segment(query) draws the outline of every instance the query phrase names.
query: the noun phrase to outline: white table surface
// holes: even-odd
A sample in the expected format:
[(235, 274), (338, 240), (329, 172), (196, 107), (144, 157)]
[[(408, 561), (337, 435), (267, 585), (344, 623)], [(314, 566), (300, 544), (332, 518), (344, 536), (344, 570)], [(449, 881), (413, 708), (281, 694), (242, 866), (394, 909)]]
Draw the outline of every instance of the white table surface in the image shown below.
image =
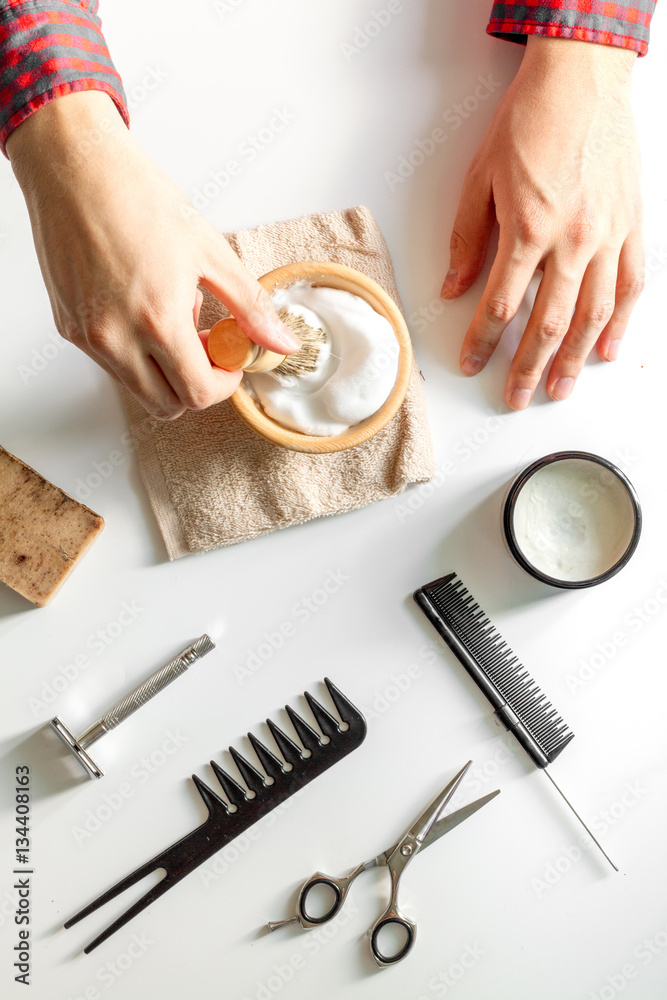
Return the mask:
[[(51, 607), (38, 611), (4, 587), (0, 595), (2, 650), (0, 900), (0, 992), (3, 997), (67, 998), (303, 998), (509, 1000), (658, 1000), (666, 995), (667, 941), (665, 833), (667, 777), (663, 679), (667, 575), (665, 519), (664, 297), (667, 254), (663, 116), (667, 38), (658, 12), (651, 53), (636, 66), (634, 92), (644, 158), (648, 282), (616, 366), (590, 362), (571, 401), (554, 405), (541, 388), (527, 413), (509, 413), (503, 405), (503, 383), (519, 325), (507, 335), (485, 373), (471, 382), (457, 375), (458, 346), (482, 286), (447, 307), (437, 299), (462, 177), (500, 96), (519, 64), (522, 49), (484, 35), (489, 3), (407, 2), (362, 52), (342, 49), (385, 3), (246, 0), (145, 3), (103, 2), (107, 38), (134, 105), (132, 128), (147, 150), (192, 197), (234, 158), (243, 169), (208, 201), (204, 211), (221, 230), (363, 203), (374, 211), (388, 240), (425, 383), (438, 463), (454, 469), (429, 489), (210, 554), (168, 562), (142, 486), (118, 392), (99, 369), (68, 344), (58, 348), (20, 193), (7, 163), (0, 164), (0, 423), (2, 445), (71, 493), (120, 451), (111, 475), (96, 478), (88, 502), (108, 520), (106, 530)], [(101, 891), (198, 824), (205, 815), (188, 775), (211, 776), (208, 760), (272, 717), (307, 688), (318, 694), (328, 674), (369, 716), (366, 743), (256, 831), (193, 874), (88, 957), (80, 949), (127, 904), (121, 899), (66, 933), (61, 922)], [(642, 501), (646, 527), (637, 554), (615, 579), (588, 592), (557, 592), (537, 584), (512, 562), (500, 535), (500, 502), (516, 471), (544, 453), (569, 448), (590, 450), (617, 461), (633, 479)], [(577, 734), (551, 770), (622, 870), (616, 875), (595, 850), (579, 850), (581, 830), (545, 778), (492, 720), (489, 705), (410, 602), (415, 587), (454, 568)], [(345, 914), (326, 932), (263, 933), (264, 921), (288, 916), (298, 884), (318, 867), (337, 875), (391, 844), (421, 807), (471, 757), (478, 769), (464, 787), (467, 800), (499, 786), (502, 796), (418, 859), (402, 885), (402, 903), (420, 927), (415, 950), (400, 966), (378, 973), (368, 957), (366, 931), (385, 904), (386, 873), (370, 873), (357, 883)], [(44, 726), (56, 712), (77, 731), (194, 637), (207, 630), (219, 643), (215, 652), (95, 748), (105, 779), (76, 781)], [(13, 774), (22, 763), (32, 770), (32, 983), (29, 993), (15, 981)], [(446, 142), (393, 191), (385, 176), (489, 75), (495, 91), (454, 128), (450, 115)], [(293, 623), (293, 635), (247, 677), (240, 668), (283, 623)], [(270, 123), (276, 109), (292, 120), (251, 159), (241, 148)], [(303, 604), (333, 572), (342, 585), (308, 615)]]

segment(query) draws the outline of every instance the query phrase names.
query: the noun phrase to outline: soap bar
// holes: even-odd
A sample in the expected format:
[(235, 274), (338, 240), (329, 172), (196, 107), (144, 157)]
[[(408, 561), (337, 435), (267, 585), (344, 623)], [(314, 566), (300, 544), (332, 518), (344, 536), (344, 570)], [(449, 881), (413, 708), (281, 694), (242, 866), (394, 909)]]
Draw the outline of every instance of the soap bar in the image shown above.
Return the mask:
[(104, 519), (46, 480), (34, 470), (0, 447), (0, 580), (37, 606), (47, 605), (104, 527)]

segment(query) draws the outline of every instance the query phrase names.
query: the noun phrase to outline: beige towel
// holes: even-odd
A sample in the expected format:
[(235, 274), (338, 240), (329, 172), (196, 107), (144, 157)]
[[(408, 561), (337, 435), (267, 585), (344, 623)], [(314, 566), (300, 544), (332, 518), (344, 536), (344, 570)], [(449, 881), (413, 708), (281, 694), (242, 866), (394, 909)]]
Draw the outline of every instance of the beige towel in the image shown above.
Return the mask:
[[(137, 449), (142, 476), (171, 559), (236, 543), (318, 517), (355, 509), (399, 493), (410, 483), (427, 481), (434, 473), (434, 461), (420, 374), (414, 365), (405, 402), (390, 424), (375, 437), (353, 449), (327, 455), (311, 455), (289, 451), (264, 440), (248, 427), (227, 400), (205, 411), (189, 411), (172, 423), (151, 418), (127, 391), (123, 395)], [(249, 270), (259, 276), (283, 264), (304, 260), (330, 260), (356, 268), (376, 280), (400, 305), (390, 255), (379, 227), (368, 209), (360, 207), (343, 211), (314, 215), (258, 227), (227, 236), (232, 246)], [(199, 327), (207, 329), (227, 311), (206, 292)]]

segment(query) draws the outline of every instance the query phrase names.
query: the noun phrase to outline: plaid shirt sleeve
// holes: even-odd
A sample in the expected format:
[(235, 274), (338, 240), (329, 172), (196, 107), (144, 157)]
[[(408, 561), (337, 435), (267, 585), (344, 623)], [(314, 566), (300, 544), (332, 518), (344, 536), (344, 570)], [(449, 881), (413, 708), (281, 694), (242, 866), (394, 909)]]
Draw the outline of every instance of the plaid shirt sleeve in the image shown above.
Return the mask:
[(529, 0), (525, 3), (494, 3), (487, 32), (498, 37), (510, 39), (525, 44), (527, 35), (533, 34), (567, 38), (617, 46), (637, 51), (641, 57), (647, 53), (650, 24), (657, 0), (635, 0), (630, 6), (601, 0)]
[(97, 14), (98, 0), (0, 0), (0, 149), (6, 156), (5, 145), (13, 130), (31, 114), (55, 98), (77, 91), (100, 90), (110, 95), (126, 123), (129, 119), (122, 83), (109, 55)]

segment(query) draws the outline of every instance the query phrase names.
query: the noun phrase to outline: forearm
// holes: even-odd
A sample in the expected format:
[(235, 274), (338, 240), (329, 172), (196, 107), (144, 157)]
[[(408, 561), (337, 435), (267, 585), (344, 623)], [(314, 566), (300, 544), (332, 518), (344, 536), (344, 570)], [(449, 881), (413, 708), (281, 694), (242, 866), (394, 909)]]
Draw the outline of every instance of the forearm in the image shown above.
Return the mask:
[(99, 90), (109, 95), (127, 124), (128, 116), (122, 84), (109, 55), (97, 15), (97, 0), (0, 0), (0, 151), (5, 152), (6, 142), (15, 129), (35, 111), (59, 97), (80, 91)]

